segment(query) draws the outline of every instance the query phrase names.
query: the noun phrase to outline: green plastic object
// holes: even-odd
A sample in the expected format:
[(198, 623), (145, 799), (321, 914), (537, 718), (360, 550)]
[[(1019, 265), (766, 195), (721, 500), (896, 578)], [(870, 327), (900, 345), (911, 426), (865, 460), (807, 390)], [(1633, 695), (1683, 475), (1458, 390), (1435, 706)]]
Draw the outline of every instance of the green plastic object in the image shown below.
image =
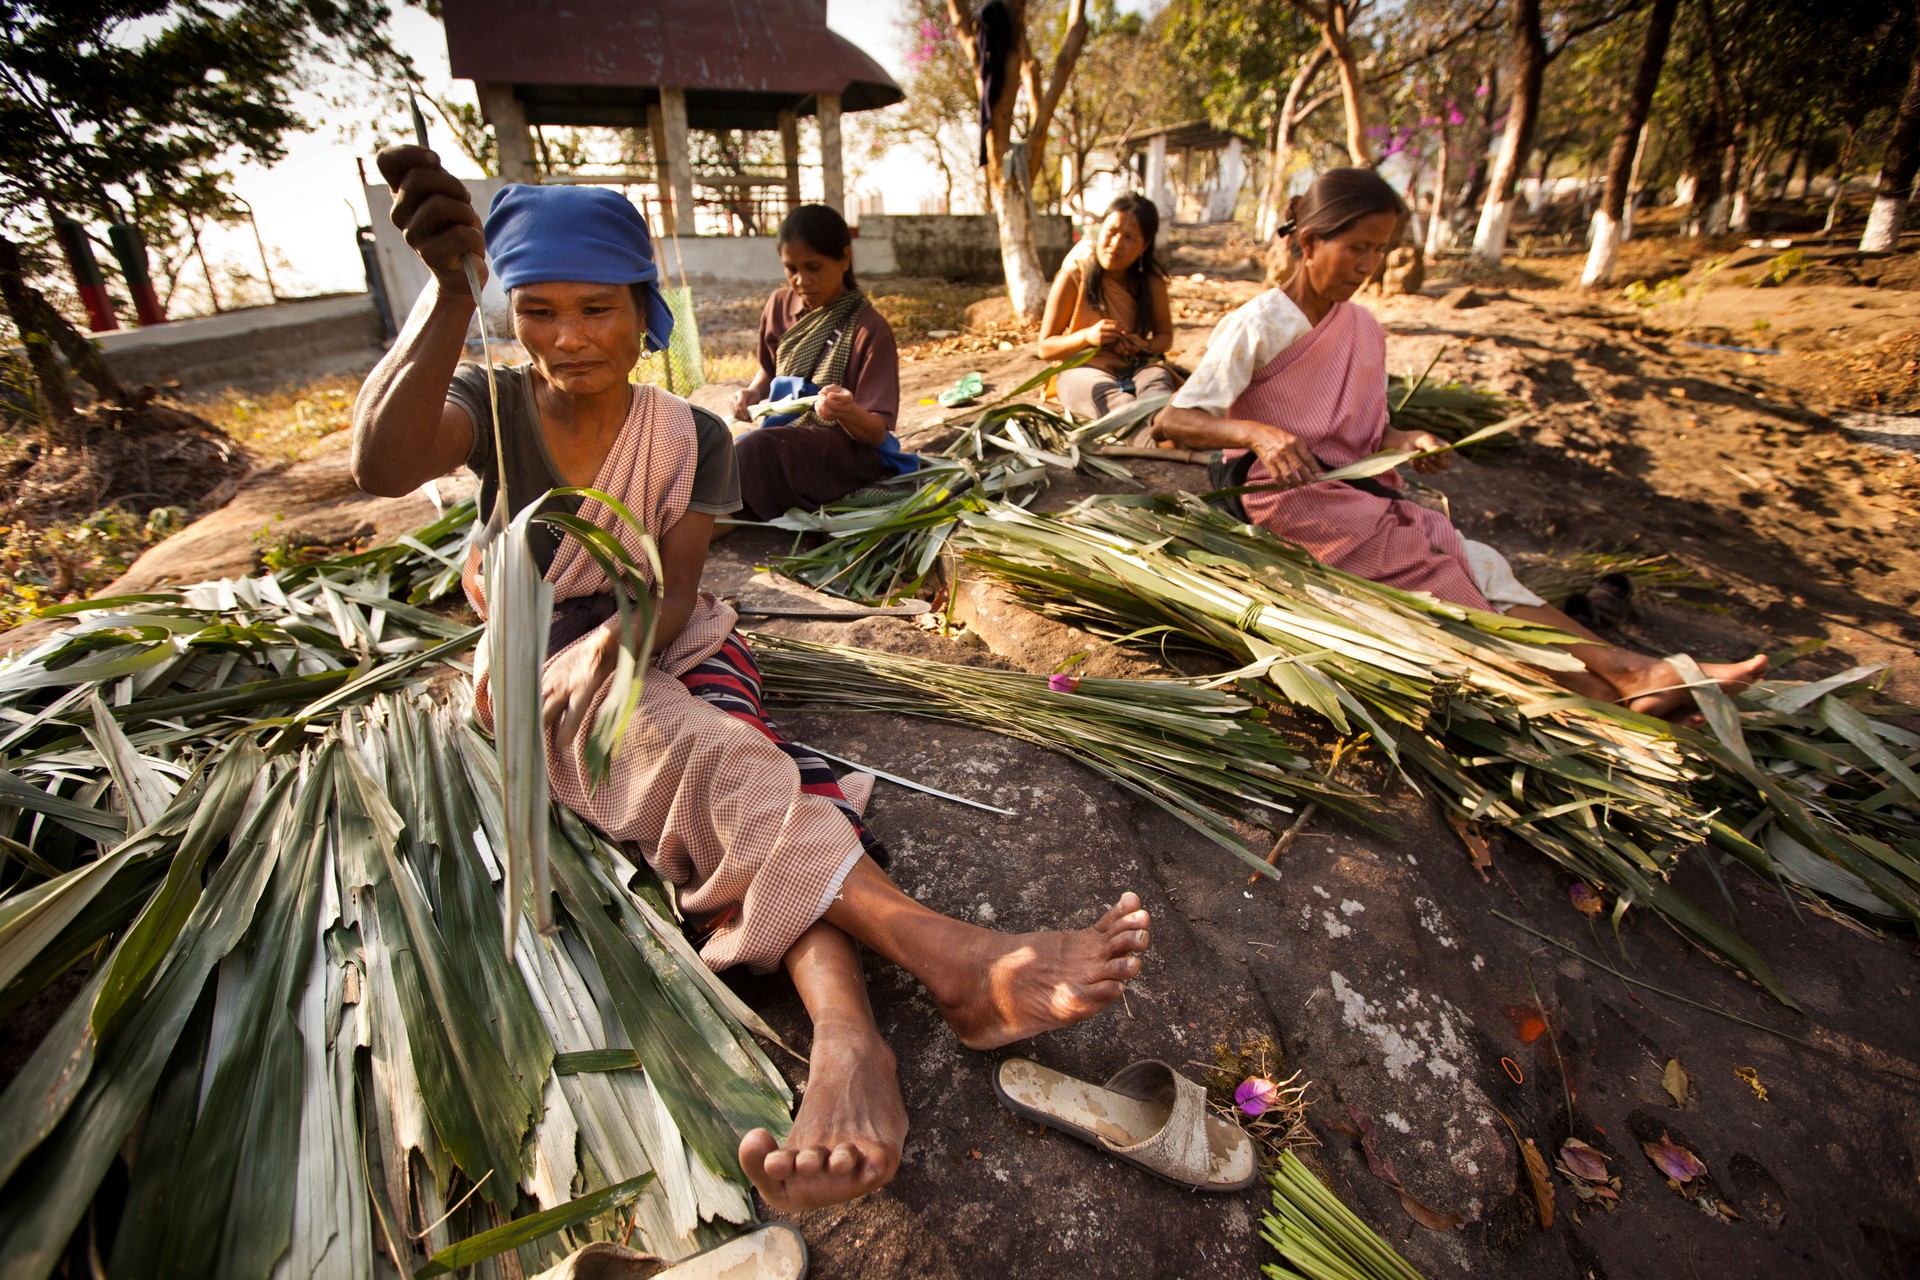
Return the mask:
[(662, 287), (661, 292), (671, 311), (674, 323), (668, 347), (660, 356), (663, 362), (662, 381), (669, 392), (684, 397), (703, 386), (706, 380), (693, 298), (689, 287)]
[(939, 394), (938, 401), (943, 407), (952, 408), (959, 407), (970, 403), (983, 393), (984, 387), (983, 375), (977, 371), (970, 371), (962, 376), (952, 387)]

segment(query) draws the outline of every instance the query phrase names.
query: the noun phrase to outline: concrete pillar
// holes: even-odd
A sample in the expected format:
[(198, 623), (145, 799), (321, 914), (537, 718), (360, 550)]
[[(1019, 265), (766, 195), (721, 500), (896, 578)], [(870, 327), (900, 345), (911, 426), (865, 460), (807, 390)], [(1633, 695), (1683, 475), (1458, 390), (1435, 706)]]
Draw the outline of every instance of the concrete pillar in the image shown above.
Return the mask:
[(509, 182), (535, 184), (539, 183), (539, 172), (534, 162), (532, 142), (524, 108), (515, 95), (511, 85), (479, 81), (476, 85), (484, 117), (494, 128), (498, 151), (498, 176)]
[(1242, 140), (1234, 136), (1229, 141), (1221, 163), (1212, 216), (1213, 222), (1228, 222), (1233, 220), (1239, 194), (1245, 179), (1245, 170)]
[(655, 183), (656, 193), (661, 207), (662, 225), (659, 229), (662, 234), (671, 235), (676, 234), (677, 222), (673, 202), (672, 176), (673, 168), (669, 160), (663, 116), (660, 105), (656, 104), (647, 108), (647, 120), (651, 150), (654, 162)]
[(1165, 134), (1152, 136), (1147, 150), (1144, 183), (1145, 194), (1157, 207), (1163, 226), (1170, 227), (1175, 219), (1175, 214), (1167, 171), (1167, 151)]
[(840, 95), (836, 93), (822, 93), (817, 96), (817, 116), (820, 130), (823, 174), (824, 202), (844, 214), (844, 183), (842, 154)]
[(790, 212), (801, 203), (800, 191), (799, 140), (797, 116), (792, 108), (782, 108), (777, 115), (784, 163), (786, 206)]
[(684, 234), (696, 234), (693, 174), (690, 159), (689, 131), (685, 92), (683, 88), (661, 88), (661, 115), (663, 120), (665, 153), (669, 167), (676, 225), (686, 223), (678, 230)]

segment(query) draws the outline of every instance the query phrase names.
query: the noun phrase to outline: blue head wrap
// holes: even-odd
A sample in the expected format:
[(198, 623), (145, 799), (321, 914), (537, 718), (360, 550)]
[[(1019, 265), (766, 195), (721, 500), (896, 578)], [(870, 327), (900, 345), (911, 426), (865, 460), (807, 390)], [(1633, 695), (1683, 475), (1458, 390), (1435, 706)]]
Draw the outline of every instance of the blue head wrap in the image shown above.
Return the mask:
[(645, 220), (629, 200), (608, 188), (507, 184), (495, 194), (484, 227), (490, 269), (507, 291), (528, 284), (562, 282), (641, 286), (646, 349), (665, 350), (673, 327), (673, 316), (656, 283), (659, 274)]

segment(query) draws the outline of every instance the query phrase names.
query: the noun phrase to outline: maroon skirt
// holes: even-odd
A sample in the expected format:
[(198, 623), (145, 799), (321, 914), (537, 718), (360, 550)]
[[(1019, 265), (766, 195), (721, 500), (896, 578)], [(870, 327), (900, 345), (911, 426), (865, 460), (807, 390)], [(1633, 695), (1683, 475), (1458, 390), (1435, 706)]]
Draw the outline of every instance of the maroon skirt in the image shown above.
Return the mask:
[(855, 441), (836, 425), (760, 427), (737, 438), (735, 445), (743, 505), (739, 518), (758, 521), (776, 517), (795, 507), (813, 511), (881, 478), (886, 473), (879, 450)]

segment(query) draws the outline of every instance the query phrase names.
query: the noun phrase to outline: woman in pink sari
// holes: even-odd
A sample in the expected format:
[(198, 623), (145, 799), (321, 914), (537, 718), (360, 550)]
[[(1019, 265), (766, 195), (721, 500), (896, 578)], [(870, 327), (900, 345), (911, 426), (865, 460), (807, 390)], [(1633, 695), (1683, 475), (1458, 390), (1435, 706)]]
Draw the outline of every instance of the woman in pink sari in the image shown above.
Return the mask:
[[(1155, 435), (1187, 448), (1226, 450), (1229, 460), (1252, 454), (1245, 483), (1281, 486), (1244, 495), (1250, 519), (1343, 571), (1473, 608), (1502, 612), (1562, 629), (1580, 639), (1567, 648), (1588, 670), (1558, 679), (1581, 694), (1664, 717), (1684, 713), (1692, 707), (1685, 681), (1670, 663), (1609, 644), (1520, 584), (1499, 552), (1462, 537), (1446, 516), (1410, 501), (1391, 472), (1366, 487), (1316, 480), (1320, 474), (1384, 449), (1437, 449), (1444, 443), (1427, 432), (1401, 432), (1388, 423), (1384, 333), (1369, 312), (1350, 301), (1400, 234), (1407, 212), (1397, 193), (1372, 170), (1334, 169), (1290, 203), (1288, 224), (1299, 264), (1284, 285), (1261, 294), (1220, 322), (1194, 375), (1157, 419)], [(1706, 675), (1729, 688), (1744, 687), (1767, 669), (1764, 654), (1739, 663), (1702, 665)], [(1412, 463), (1419, 472), (1444, 469), (1451, 459), (1444, 455)]]

